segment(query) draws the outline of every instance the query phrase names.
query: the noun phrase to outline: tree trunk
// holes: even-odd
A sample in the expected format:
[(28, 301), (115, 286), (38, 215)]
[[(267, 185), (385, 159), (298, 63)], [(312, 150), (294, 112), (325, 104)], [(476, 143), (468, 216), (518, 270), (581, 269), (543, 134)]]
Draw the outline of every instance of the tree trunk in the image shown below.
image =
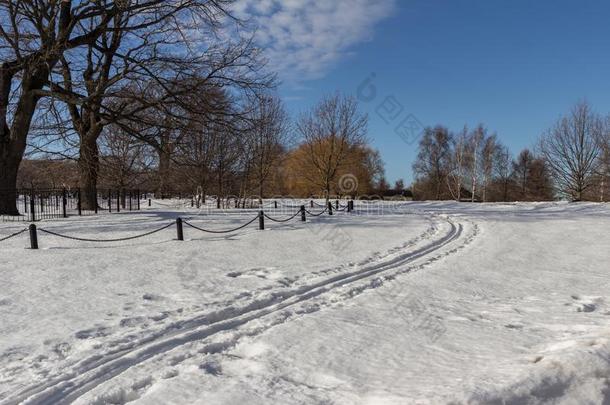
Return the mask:
[(21, 91), (15, 111), (12, 115), (13, 119), (12, 125), (9, 127), (7, 122), (8, 108), (13, 73), (5, 70), (3, 65), (0, 69), (0, 214), (11, 215), (18, 215), (15, 191), (17, 184), (17, 174), (25, 151), (27, 138), (32, 120), (39, 97), (33, 95), (31, 91), (41, 89), (47, 81), (48, 71), (46, 67), (39, 69), (25, 70), (21, 82)]
[(84, 210), (95, 210), (97, 203), (97, 183), (99, 167), (99, 152), (97, 142), (97, 137), (93, 134), (88, 134), (81, 137), (81, 143), (79, 151), (79, 158), (78, 162), (79, 172), (79, 183), (82, 195), (81, 200), (81, 208)]
[[(4, 152), (4, 148), (0, 145), (0, 152), (3, 156), (0, 160), (0, 215), (18, 215), (19, 213), (16, 200), (17, 196), (16, 193), (17, 173), (19, 164), (16, 160), (16, 156), (9, 156), (5, 159)], [(17, 160), (21, 162), (20, 156)]]
[(440, 176), (437, 177), (436, 186), (436, 198), (435, 198), (437, 201), (440, 200), (441, 194), (441, 181), (442, 181)]
[(474, 176), (472, 179), (472, 189), (471, 202), (473, 202), (475, 201), (476, 189), (476, 179)]
[(261, 181), (259, 185), (259, 203), (262, 204), (263, 202), (263, 182)]

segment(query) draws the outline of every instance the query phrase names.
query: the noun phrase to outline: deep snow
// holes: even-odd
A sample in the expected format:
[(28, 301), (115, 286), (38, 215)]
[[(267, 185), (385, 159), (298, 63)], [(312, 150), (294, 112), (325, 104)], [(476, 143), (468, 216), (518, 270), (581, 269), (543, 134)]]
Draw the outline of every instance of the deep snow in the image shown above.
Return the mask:
[[(399, 404), (477, 403), (514, 404), (610, 404), (610, 235), (610, 206), (597, 204), (537, 203), (504, 204), (410, 203), (358, 203), (356, 214), (338, 213), (280, 224), (267, 221), (265, 231), (258, 231), (256, 221), (241, 231), (224, 235), (205, 234), (185, 226), (185, 242), (176, 241), (174, 226), (146, 238), (105, 244), (72, 241), (40, 233), (40, 251), (27, 250), (27, 234), (0, 243), (2, 283), (0, 294), (0, 403), (167, 403), (236, 404), (240, 403)], [(157, 201), (154, 207), (140, 212), (40, 222), (38, 227), (87, 238), (116, 238), (154, 230), (182, 215), (194, 224), (212, 229), (228, 229), (252, 218), (256, 210), (217, 212), (213, 207), (200, 212), (180, 204)], [(0, 224), (0, 238), (22, 228), (24, 224)], [(265, 209), (273, 217), (287, 217), (295, 208)]]

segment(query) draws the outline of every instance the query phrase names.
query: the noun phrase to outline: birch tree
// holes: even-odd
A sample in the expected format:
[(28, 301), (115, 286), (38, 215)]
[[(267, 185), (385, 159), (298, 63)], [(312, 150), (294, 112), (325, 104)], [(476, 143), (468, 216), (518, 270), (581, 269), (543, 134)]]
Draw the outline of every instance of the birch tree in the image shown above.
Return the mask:
[(461, 194), (464, 182), (464, 175), (466, 167), (467, 157), (466, 158), (468, 138), (468, 130), (466, 125), (461, 132), (456, 136), (453, 137), (451, 148), (452, 148), (451, 167), (448, 178), (448, 186), (452, 195), (457, 202), (461, 201)]

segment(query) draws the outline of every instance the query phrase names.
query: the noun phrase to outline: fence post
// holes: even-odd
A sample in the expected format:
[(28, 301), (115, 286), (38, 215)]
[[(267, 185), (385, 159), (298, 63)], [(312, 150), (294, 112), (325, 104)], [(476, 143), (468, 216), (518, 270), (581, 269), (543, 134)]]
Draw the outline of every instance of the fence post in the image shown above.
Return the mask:
[(329, 200), (328, 205), (328, 209), (329, 215), (333, 215), (333, 209), (332, 204)]
[(37, 229), (35, 224), (30, 224), (29, 229), (30, 239), (31, 245), (31, 249), (35, 250), (38, 249)]
[(306, 218), (305, 205), (301, 205), (300, 209), (301, 213), (301, 221), (304, 222), (306, 221)]
[(95, 186), (94, 189), (94, 194), (95, 198), (94, 205), (94, 213), (97, 214), (98, 214), (98, 193), (97, 186)]
[(177, 234), (177, 238), (179, 241), (183, 241), (184, 240), (183, 233), (183, 223), (181, 218), (179, 216), (176, 220)]
[(30, 193), (30, 206), (31, 220), (32, 222), (36, 220), (35, 213), (35, 199), (34, 190), (32, 189)]
[(62, 191), (62, 212), (63, 218), (67, 218), (67, 213), (66, 209), (67, 205), (67, 198), (66, 191), (65, 187)]
[(78, 197), (77, 203), (78, 215), (81, 216), (82, 214), (82, 206), (81, 189), (79, 188), (77, 189)]
[(313, 208), (314, 207), (314, 203), (313, 200), (310, 200), (310, 208)]
[(259, 230), (264, 230), (264, 213), (261, 209), (261, 211), (259, 211)]
[(339, 200), (336, 200), (335, 205), (336, 210), (339, 210)]
[(151, 200), (149, 197), (148, 202), (148, 207), (151, 207)]
[(277, 209), (278, 207), (277, 201), (274, 201), (274, 208)]

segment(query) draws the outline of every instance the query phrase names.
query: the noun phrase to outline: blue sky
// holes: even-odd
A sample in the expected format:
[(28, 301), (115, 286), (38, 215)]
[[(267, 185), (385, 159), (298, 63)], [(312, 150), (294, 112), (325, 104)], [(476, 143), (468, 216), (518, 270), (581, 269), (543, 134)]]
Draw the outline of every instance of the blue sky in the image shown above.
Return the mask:
[(483, 123), (516, 153), (524, 147), (532, 147), (541, 133), (578, 101), (584, 99), (603, 115), (610, 113), (610, 2), (594, 1), (470, 0), (466, 1), (414, 0), (337, 0), (333, 2), (306, 0), (242, 0), (243, 9), (248, 11), (262, 28), (257, 34), (269, 57), (270, 67), (277, 70), (283, 82), (280, 90), (291, 112), (295, 114), (317, 102), (323, 95), (337, 90), (356, 95), (362, 83), (374, 73), (375, 97), (361, 92), (361, 108), (369, 114), (369, 130), (371, 143), (382, 152), (388, 180), (411, 179), (411, 166), (416, 153), (416, 143), (404, 141), (395, 129), (404, 120), (409, 123), (418, 122), (425, 126), (443, 124), (454, 130)]

